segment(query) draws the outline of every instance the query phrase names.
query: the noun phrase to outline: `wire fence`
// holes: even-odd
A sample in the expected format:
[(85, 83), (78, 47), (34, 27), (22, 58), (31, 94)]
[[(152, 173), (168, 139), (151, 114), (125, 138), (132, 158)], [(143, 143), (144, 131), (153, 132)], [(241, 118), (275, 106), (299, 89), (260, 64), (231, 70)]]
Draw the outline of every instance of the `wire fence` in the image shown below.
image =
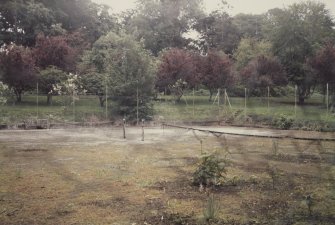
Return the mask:
[[(150, 117), (143, 118), (140, 112), (144, 106), (141, 99), (132, 99), (133, 102), (130, 111), (134, 114), (131, 120), (135, 120), (134, 124), (138, 124), (143, 119), (154, 124), (168, 123), (171, 124), (183, 124), (187, 123), (203, 125), (208, 125), (222, 123), (229, 123), (237, 125), (266, 125), (278, 123), (279, 128), (285, 128), (285, 123), (292, 123), (301, 127), (307, 126), (306, 129), (335, 128), (335, 116), (329, 105), (329, 95), (316, 93), (307, 99), (303, 105), (299, 105), (297, 101), (297, 94), (295, 89), (286, 90), (286, 93), (277, 93), (274, 95), (268, 87), (262, 93), (262, 95), (254, 96), (250, 94), (254, 91), (241, 88), (235, 89), (230, 88), (229, 90), (223, 89), (219, 90), (210, 98), (208, 91), (202, 89), (187, 91), (178, 99), (172, 95), (167, 95), (160, 93), (151, 101), (153, 109), (150, 113)], [(111, 99), (109, 97), (106, 105), (105, 100), (102, 105), (97, 95), (85, 95), (75, 96), (65, 95), (52, 97), (49, 103), (47, 101), (48, 97), (45, 95), (36, 95), (36, 93), (22, 95), (22, 102), (18, 104), (13, 96), (4, 96), (7, 100), (6, 104), (0, 106), (0, 124), (10, 124), (29, 123), (29, 121), (40, 121), (48, 120), (48, 124), (59, 124), (64, 123), (83, 126), (96, 124), (99, 125), (114, 123), (121, 123), (122, 119), (129, 116), (120, 112), (120, 107), (115, 98)], [(130, 96), (121, 96), (120, 98), (126, 99)]]

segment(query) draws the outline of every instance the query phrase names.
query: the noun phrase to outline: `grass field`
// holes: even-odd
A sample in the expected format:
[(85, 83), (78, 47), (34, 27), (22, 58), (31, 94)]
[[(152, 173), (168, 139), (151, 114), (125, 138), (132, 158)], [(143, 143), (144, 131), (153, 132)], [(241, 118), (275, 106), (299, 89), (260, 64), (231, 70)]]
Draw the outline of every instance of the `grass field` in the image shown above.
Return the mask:
[[(308, 121), (316, 124), (321, 123), (328, 123), (335, 128), (335, 118), (334, 114), (328, 114), (321, 95), (315, 95), (306, 101), (305, 106), (297, 106), (295, 111), (294, 99), (286, 97), (274, 98), (270, 98), (268, 107), (268, 98), (251, 98), (247, 99), (247, 106), (245, 115), (245, 99), (235, 97), (229, 98), (231, 106), (230, 108), (227, 102), (221, 101), (219, 108), (217, 103), (209, 102), (207, 96), (191, 96), (184, 96), (179, 103), (175, 103), (169, 95), (165, 98), (159, 97), (157, 101), (154, 101), (154, 119), (163, 122), (211, 121), (220, 120), (231, 120), (238, 124), (245, 124), (246, 119), (245, 117), (254, 119), (256, 123), (262, 123), (262, 121), (270, 121), (278, 117), (282, 116), (286, 118), (291, 118), (296, 121)], [(57, 96), (53, 97), (53, 104), (50, 106), (46, 105), (46, 96), (39, 96), (39, 103), (37, 107), (37, 97), (29, 95), (23, 97), (23, 103), (19, 104), (9, 101), (7, 105), (0, 107), (1, 123), (14, 123), (21, 122), (30, 118), (47, 118), (53, 121), (99, 121), (106, 120), (106, 109), (99, 106), (98, 98), (94, 96), (80, 96), (73, 106), (72, 98), (68, 96)], [(116, 115), (114, 104), (110, 103), (108, 108), (107, 119), (115, 120), (121, 117)]]
[[(145, 132), (145, 141), (141, 141), (141, 130), (137, 128), (127, 128), (127, 139), (122, 139), (122, 130), (113, 128), (86, 128), (82, 129), (22, 131), (0, 131), (0, 224), (99, 224), (134, 225), (215, 224), (243, 225), (252, 224), (289, 224), (300, 225), (315, 224), (332, 225), (335, 219), (335, 143), (324, 141), (304, 141), (285, 139), (248, 138), (228, 135), (219, 137), (215, 137), (207, 133), (195, 133), (203, 142), (203, 152), (220, 152), (230, 162), (224, 179), (220, 186), (202, 188), (192, 183), (192, 176), (200, 161), (200, 145), (191, 130), (147, 128)], [(293, 133), (306, 137), (312, 135), (334, 135), (330, 134), (296, 131)], [(211, 220), (204, 220), (211, 209), (215, 215)], [(277, 169), (275, 175), (269, 170), (270, 166)]]

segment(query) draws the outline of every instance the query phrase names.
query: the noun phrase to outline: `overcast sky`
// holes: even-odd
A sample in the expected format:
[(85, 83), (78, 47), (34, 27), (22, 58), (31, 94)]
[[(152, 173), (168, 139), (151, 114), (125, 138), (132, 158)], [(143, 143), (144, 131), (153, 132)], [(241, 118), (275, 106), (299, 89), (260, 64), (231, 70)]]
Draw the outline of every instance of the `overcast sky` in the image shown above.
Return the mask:
[[(266, 12), (269, 9), (277, 7), (282, 8), (290, 5), (297, 2), (301, 2), (304, 0), (229, 0), (227, 1), (232, 7), (229, 12), (232, 16), (238, 13), (247, 13), (258, 14)], [(94, 2), (107, 4), (110, 5), (115, 13), (123, 11), (130, 8), (134, 8), (136, 0), (93, 0)], [(220, 0), (203, 0), (206, 10), (211, 11), (218, 8), (218, 3), (219, 5)], [(335, 17), (335, 0), (321, 0), (317, 2), (322, 2), (326, 4), (327, 9), (331, 10), (331, 14)]]

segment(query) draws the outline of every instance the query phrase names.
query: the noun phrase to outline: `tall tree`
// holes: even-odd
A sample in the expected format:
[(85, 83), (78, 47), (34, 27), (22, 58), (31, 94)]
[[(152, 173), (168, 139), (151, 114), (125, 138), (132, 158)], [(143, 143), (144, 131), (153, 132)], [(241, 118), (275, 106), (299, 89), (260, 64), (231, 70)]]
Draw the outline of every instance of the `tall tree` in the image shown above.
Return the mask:
[(234, 50), (237, 46), (240, 40), (240, 35), (237, 26), (233, 22), (233, 18), (226, 13), (222, 11), (214, 11), (209, 15), (201, 18), (197, 20), (194, 26), (195, 30), (196, 30), (200, 33), (200, 37), (199, 44), (202, 50), (206, 52), (212, 49), (216, 49), (224, 52), (227, 54), (232, 54)]
[(75, 70), (75, 62), (76, 58), (75, 51), (67, 42), (66, 36), (45, 37), (44, 35), (39, 35), (37, 38), (36, 45), (34, 49), (34, 55), (36, 59), (37, 64), (40, 68), (44, 69), (50, 66), (55, 66), (65, 71), (71, 72)]
[(312, 56), (315, 52), (328, 38), (333, 37), (334, 32), (333, 28), (334, 24), (331, 15), (323, 3), (308, 1), (297, 4), (294, 4), (285, 9), (281, 10), (277, 9), (269, 11), (267, 17), (268, 19), (265, 26), (270, 40), (273, 44), (274, 54), (278, 56), (285, 68), (292, 83), (298, 86), (299, 99), (299, 103), (303, 104), (305, 99), (309, 97), (316, 83), (310, 70), (306, 65), (306, 59)]
[(198, 56), (197, 70), (199, 74), (199, 78), (204, 86), (208, 88), (210, 95), (209, 101), (211, 100), (214, 93), (217, 89), (223, 88), (227, 88), (234, 83), (234, 75), (232, 66), (233, 64), (229, 57), (219, 52), (215, 51), (211, 51), (205, 56)]
[[(108, 84), (108, 95), (118, 103), (118, 109), (120, 114), (131, 118), (135, 118), (137, 111), (137, 104), (139, 105), (138, 109), (140, 118), (148, 117), (152, 112), (152, 108), (150, 102), (153, 92), (154, 72), (155, 68), (153, 59), (143, 47), (140, 43), (136, 42), (133, 37), (125, 34), (118, 35), (111, 32), (104, 36), (94, 43), (93, 49), (85, 54), (85, 58), (81, 67), (84, 73), (83, 76), (87, 76), (89, 79), (96, 75), (101, 76), (99, 86), (94, 83), (86, 82), (90, 86), (84, 87), (89, 91), (94, 92), (98, 86), (98, 91), (105, 94), (104, 87)], [(88, 68), (87, 72), (85, 74), (85, 68)], [(98, 77), (94, 77), (96, 81)]]
[(244, 14), (240, 13), (242, 14), (238, 14), (233, 17), (233, 22), (236, 26), (239, 31), (240, 36), (242, 37), (247, 38), (253, 38), (258, 40), (263, 38), (263, 34), (262, 29), (264, 22), (265, 17), (266, 16), (262, 15)]
[(267, 56), (272, 56), (272, 46), (270, 42), (268, 41), (262, 40), (258, 41), (257, 39), (251, 38), (242, 38), (240, 42), (238, 47), (234, 53), (234, 57), (236, 61), (236, 66), (239, 70), (245, 67), (252, 59), (257, 58), (257, 57), (262, 55)]
[(329, 88), (329, 93), (331, 97), (330, 102), (332, 110), (334, 111), (335, 105), (335, 48), (334, 44), (328, 43), (323, 47), (323, 48), (319, 50), (315, 56), (309, 60), (309, 63), (316, 72), (317, 76), (318, 84), (322, 87), (324, 94), (326, 89), (327, 83)]
[(287, 75), (283, 67), (277, 59), (273, 57), (267, 57), (263, 55), (257, 57), (251, 61), (249, 63), (246, 67), (242, 69), (241, 73), (241, 77), (242, 81), (251, 92), (253, 94), (257, 95), (266, 93), (267, 87), (271, 88), (272, 92), (274, 87), (287, 85), (288, 81), (287, 79)]
[(156, 88), (160, 91), (166, 90), (170, 92), (174, 92), (177, 101), (181, 101), (180, 100), (183, 94), (184, 89), (196, 86), (198, 82), (196, 74), (196, 66), (194, 61), (193, 54), (186, 50), (181, 49), (173, 48), (162, 53), (160, 63), (158, 67), (156, 79)]
[(2, 77), (2, 81), (7, 84), (11, 88), (13, 88), (16, 98), (17, 102), (21, 102), (21, 97), (23, 92), (30, 89), (35, 83), (36, 79), (36, 74), (37, 70), (35, 65), (35, 61), (31, 50), (25, 47), (13, 45), (9, 45), (2, 51), (0, 51), (0, 77)]
[(202, 0), (175, 0), (171, 1), (163, 0), (159, 1), (153, 0), (139, 0), (138, 3), (137, 12), (131, 16), (129, 20), (129, 13), (126, 22), (127, 23), (126, 30), (134, 35), (139, 40), (143, 40), (145, 47), (151, 51), (154, 55), (158, 55), (160, 51), (168, 47), (174, 47), (181, 48), (187, 46), (190, 40), (184, 37), (184, 34), (190, 30), (192, 23), (201, 12), (201, 8), (200, 7)]

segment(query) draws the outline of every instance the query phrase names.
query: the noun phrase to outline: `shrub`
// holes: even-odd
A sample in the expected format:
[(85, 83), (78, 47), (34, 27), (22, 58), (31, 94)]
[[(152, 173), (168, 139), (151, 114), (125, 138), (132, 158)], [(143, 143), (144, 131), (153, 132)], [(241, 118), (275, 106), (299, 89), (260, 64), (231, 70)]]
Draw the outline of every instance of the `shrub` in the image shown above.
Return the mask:
[(226, 173), (227, 161), (225, 158), (223, 158), (216, 153), (212, 153), (214, 154), (204, 155), (202, 156), (200, 164), (199, 164), (197, 169), (193, 175), (193, 180), (194, 184), (199, 185), (216, 185), (220, 184), (220, 179), (224, 178)]
[(282, 113), (279, 117), (274, 119), (272, 124), (274, 127), (287, 130), (290, 129), (293, 124), (293, 122), (294, 122), (292, 118), (288, 118), (288, 116), (283, 114)]

